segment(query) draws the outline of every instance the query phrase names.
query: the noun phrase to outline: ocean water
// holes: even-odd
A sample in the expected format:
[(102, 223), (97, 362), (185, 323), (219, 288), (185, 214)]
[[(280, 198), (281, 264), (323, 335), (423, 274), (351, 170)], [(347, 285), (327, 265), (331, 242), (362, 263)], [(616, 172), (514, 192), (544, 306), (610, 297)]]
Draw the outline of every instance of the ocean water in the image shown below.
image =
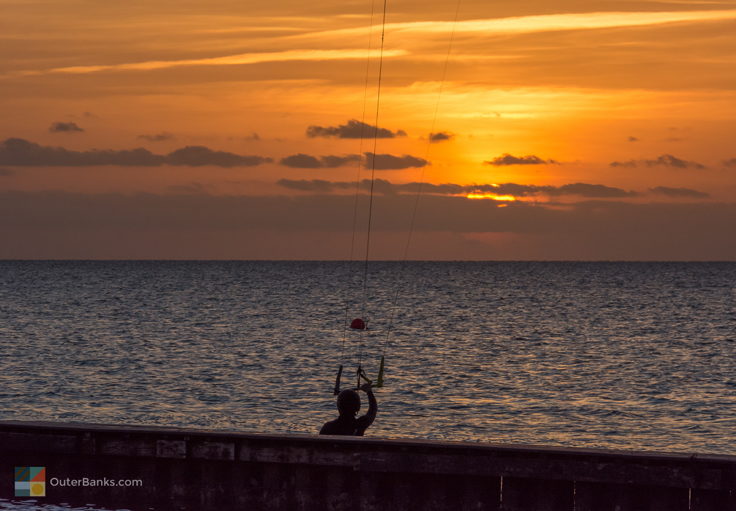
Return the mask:
[[(379, 414), (368, 434), (372, 436), (736, 454), (736, 263), (392, 262), (371, 262), (364, 292), (362, 263), (332, 262), (46, 262), (0, 261), (0, 419), (163, 425), (260, 432), (314, 433), (336, 414), (332, 389), (338, 364), (345, 364), (344, 386), (352, 386), (358, 362), (374, 377), (382, 354), (386, 356), (386, 386), (378, 390)], [(362, 316), (369, 320), (367, 332), (345, 331), (345, 319)]]

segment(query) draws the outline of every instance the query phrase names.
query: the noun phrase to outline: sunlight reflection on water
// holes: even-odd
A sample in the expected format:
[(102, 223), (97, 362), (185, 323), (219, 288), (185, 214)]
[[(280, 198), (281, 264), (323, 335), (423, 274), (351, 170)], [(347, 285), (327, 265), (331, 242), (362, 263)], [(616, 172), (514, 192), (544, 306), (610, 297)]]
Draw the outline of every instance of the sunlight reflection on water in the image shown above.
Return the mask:
[[(736, 294), (736, 263), (409, 263), (377, 263), (370, 265), (369, 330), (362, 335), (351, 332), (345, 347), (346, 374), (351, 374), (360, 357), (370, 375), (376, 374), (397, 279), (403, 280), (392, 339), (386, 351), (386, 387), (379, 391), (379, 417), (368, 434), (382, 436), (680, 451), (736, 453), (731, 440), (736, 426)], [(185, 426), (252, 431), (315, 433), (334, 413), (332, 386), (339, 361), (345, 300), (352, 302), (350, 316), (358, 316), (362, 299), (359, 269), (337, 262), (0, 262), (0, 356), (3, 362), (0, 418)]]

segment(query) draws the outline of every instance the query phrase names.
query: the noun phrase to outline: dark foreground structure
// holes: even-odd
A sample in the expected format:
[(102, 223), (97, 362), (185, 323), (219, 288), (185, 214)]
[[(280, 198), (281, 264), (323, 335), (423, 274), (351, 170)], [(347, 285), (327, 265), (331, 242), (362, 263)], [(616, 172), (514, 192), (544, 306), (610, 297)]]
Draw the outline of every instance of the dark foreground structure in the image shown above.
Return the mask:
[[(736, 511), (736, 456), (637, 453), (616, 451), (343, 437), (249, 434), (167, 428), (0, 421), (0, 497), (14, 499), (14, 467), (46, 467), (46, 496), (36, 499), (40, 502), (92, 503), (101, 506), (139, 510), (341, 510), (358, 511), (413, 510), (596, 511)], [(82, 485), (85, 478), (98, 482), (96, 486), (71, 486), (76, 479)], [(121, 480), (132, 480), (131, 486), (120, 486)]]

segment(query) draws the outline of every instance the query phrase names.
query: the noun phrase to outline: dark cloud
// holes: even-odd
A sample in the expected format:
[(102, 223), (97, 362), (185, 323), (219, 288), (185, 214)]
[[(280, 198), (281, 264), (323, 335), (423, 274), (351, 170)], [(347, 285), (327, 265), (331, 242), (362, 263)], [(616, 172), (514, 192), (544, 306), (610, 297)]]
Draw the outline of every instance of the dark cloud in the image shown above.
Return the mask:
[(484, 164), (496, 166), (519, 165), (528, 165), (551, 164), (557, 164), (558, 162), (554, 160), (545, 160), (535, 155), (530, 155), (518, 157), (506, 153), (501, 156), (495, 158), (484, 162)]
[(457, 195), (471, 193), (474, 191), (475, 187), (471, 187), (449, 183), (440, 184), (422, 183), (411, 182), (406, 184), (398, 185), (402, 191), (409, 193), (417, 193), (421, 188), (421, 192), (430, 195)]
[(723, 161), (723, 165), (727, 167), (736, 167), (736, 158), (733, 158)]
[(561, 186), (554, 191), (546, 192), (552, 195), (574, 195), (591, 198), (615, 198), (632, 197), (638, 195), (636, 192), (623, 190), (623, 189), (597, 184), (575, 183)]
[(554, 187), (550, 186), (525, 185), (513, 183), (504, 183), (499, 185), (486, 184), (482, 185), (474, 185), (471, 193), (491, 193), (501, 195), (511, 195), (517, 197), (524, 197), (536, 195), (546, 191), (554, 189)]
[(332, 155), (317, 157), (301, 153), (288, 156), (280, 160), (281, 164), (289, 167), (298, 168), (335, 168), (362, 161), (360, 155), (355, 154), (351, 155), (339, 156)]
[[(389, 195), (417, 193), (421, 188), (423, 195), (440, 195), (463, 196), (469, 194), (491, 194), (501, 196), (525, 197), (544, 196), (554, 197), (575, 196), (592, 199), (607, 199), (630, 198), (643, 196), (638, 192), (599, 184), (579, 183), (566, 184), (558, 187), (546, 185), (526, 185), (514, 183), (461, 185), (452, 183), (436, 184), (415, 182), (396, 184), (386, 180), (375, 180), (374, 193)], [(282, 179), (276, 184), (289, 189), (317, 193), (328, 193), (355, 189), (355, 182), (341, 182), (321, 180), (292, 180)], [(695, 190), (684, 188), (673, 188), (661, 186), (648, 189), (649, 193), (676, 198), (708, 198), (709, 194)], [(370, 188), (370, 180), (365, 179), (360, 182), (360, 191), (367, 192)]]
[(67, 133), (84, 132), (84, 129), (83, 129), (73, 122), (55, 122), (50, 125), (49, 131), (53, 133)]
[(195, 166), (202, 166), (209, 165), (225, 167), (248, 166), (254, 166), (273, 161), (273, 159), (259, 156), (242, 155), (221, 151), (215, 151), (203, 146), (188, 146), (172, 152), (166, 156), (166, 163), (170, 165)]
[(557, 187), (548, 185), (525, 185), (513, 183), (476, 185), (463, 187), (463, 193), (487, 193), (504, 196), (509, 195), (516, 197), (528, 197), (532, 196), (545, 195), (553, 197), (564, 196), (578, 196), (588, 198), (617, 198), (634, 197), (638, 195), (636, 192), (599, 184), (577, 183), (568, 184)]
[(322, 137), (333, 137), (350, 139), (363, 138), (394, 138), (398, 136), (406, 136), (406, 132), (402, 130), (393, 131), (383, 128), (378, 128), (354, 119), (342, 125), (325, 127), (313, 125), (308, 127), (306, 133), (309, 138)]
[(649, 167), (661, 166), (682, 169), (694, 169), (698, 170), (705, 169), (706, 166), (697, 162), (684, 160), (669, 154), (664, 154), (652, 160), (651, 159), (637, 160), (630, 160), (622, 162), (616, 161), (610, 163), (610, 167), (626, 167), (633, 168), (641, 166)]
[(8, 177), (14, 175), (15, 175), (15, 172), (13, 170), (5, 168), (0, 168), (0, 177)]
[(321, 162), (317, 157), (301, 153), (288, 156), (280, 160), (281, 164), (289, 167), (298, 168), (320, 168), (323, 166)]
[(654, 194), (677, 198), (707, 198), (711, 195), (700, 191), (686, 188), (675, 188), (660, 186), (658, 187), (650, 188), (649, 191)]
[[(328, 155), (319, 157), (301, 153), (288, 156), (280, 160), (281, 164), (289, 167), (313, 169), (322, 168), (334, 168), (361, 162), (363, 159), (360, 155), (352, 154), (342, 156)], [(420, 167), (430, 164), (426, 160), (408, 155), (400, 156), (396, 156), (388, 154), (378, 154), (375, 158), (375, 170), (392, 170), (416, 167)], [(372, 153), (365, 153), (365, 166), (370, 169), (374, 161)]]
[(638, 164), (636, 160), (629, 160), (627, 161), (615, 161), (610, 163), (609, 166), (614, 167), (634, 168), (638, 166)]
[(640, 139), (634, 136), (629, 136), (627, 140), (630, 142), (636, 142)]
[(215, 151), (203, 146), (188, 146), (164, 155), (155, 154), (143, 148), (128, 150), (105, 150), (75, 151), (57, 147), (43, 146), (23, 139), (11, 138), (0, 143), (0, 164), (23, 166), (94, 166), (98, 165), (137, 166), (157, 166), (164, 165), (187, 166), (199, 166), (208, 165), (226, 167), (251, 166), (272, 161), (271, 159), (259, 156), (247, 156), (221, 151)]
[(281, 179), (276, 183), (285, 188), (294, 190), (318, 193), (328, 193), (333, 191), (336, 189), (346, 188), (349, 183), (339, 182), (332, 182), (324, 180), (297, 180)]
[(552, 197), (567, 196), (578, 196), (588, 198), (617, 198), (634, 197), (638, 195), (636, 192), (599, 184), (579, 183), (574, 183), (563, 185), (558, 187), (549, 185), (525, 185), (514, 183), (502, 183), (504, 184), (492, 185), (488, 184), (465, 187), (468, 193), (489, 193), (499, 195), (511, 195), (515, 197), (527, 197), (543, 195)]
[(427, 160), (409, 155), (397, 156), (389, 154), (376, 154), (369, 152), (365, 153), (366, 161), (366, 168), (374, 168), (377, 170), (393, 170), (410, 168), (423, 167), (430, 164)]
[(696, 162), (684, 160), (681, 159), (669, 154), (659, 156), (656, 160), (644, 160), (645, 165), (649, 167), (656, 166), (666, 166), (685, 169), (689, 168), (696, 169), (702, 169), (706, 168), (705, 165)]
[(104, 165), (143, 166), (154, 166), (164, 164), (165, 156), (156, 155), (145, 149), (141, 148), (130, 150), (101, 150), (79, 151), (68, 150), (60, 147), (43, 146), (23, 139), (11, 138), (0, 143), (0, 164), (24, 166), (81, 166)]
[(361, 162), (362, 159), (360, 155), (356, 154), (349, 154), (351, 155), (339, 156), (329, 155), (320, 157), (320, 160), (325, 168), (333, 168)]
[(161, 142), (165, 141), (174, 140), (175, 138), (173, 134), (166, 132), (161, 132), (163, 133), (153, 134), (148, 135), (146, 134), (140, 135), (136, 138), (152, 142)]
[(454, 134), (447, 132), (439, 132), (435, 133), (430, 133), (429, 138), (430, 143), (436, 143), (450, 140), (454, 138)]
[[(484, 193), (502, 196), (509, 195), (516, 197), (526, 197), (538, 195), (559, 196), (579, 196), (589, 198), (617, 198), (634, 197), (640, 195), (635, 192), (598, 184), (574, 183), (558, 187), (550, 186), (524, 185), (514, 183), (462, 185), (450, 183), (438, 184), (410, 182), (411, 183), (394, 184), (386, 180), (376, 180), (374, 184), (374, 192), (381, 194), (396, 194), (415, 193), (421, 189), (423, 194), (432, 195), (465, 195), (473, 193)], [(355, 189), (355, 182), (333, 182), (322, 180), (291, 180), (281, 179), (277, 184), (286, 188), (302, 191), (321, 193)], [(367, 191), (370, 187), (370, 180), (366, 179), (360, 182), (360, 190)]]

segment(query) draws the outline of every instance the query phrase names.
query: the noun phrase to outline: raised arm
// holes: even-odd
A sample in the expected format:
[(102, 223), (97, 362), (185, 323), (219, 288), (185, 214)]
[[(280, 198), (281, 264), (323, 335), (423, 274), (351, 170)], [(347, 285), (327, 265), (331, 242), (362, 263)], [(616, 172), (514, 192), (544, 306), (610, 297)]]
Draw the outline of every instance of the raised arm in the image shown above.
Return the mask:
[(377, 401), (372, 391), (371, 384), (366, 383), (359, 388), (367, 394), (369, 402), (369, 408), (366, 414), (362, 416), (358, 419), (359, 427), (357, 434), (361, 437), (364, 432), (375, 420), (377, 413)]

